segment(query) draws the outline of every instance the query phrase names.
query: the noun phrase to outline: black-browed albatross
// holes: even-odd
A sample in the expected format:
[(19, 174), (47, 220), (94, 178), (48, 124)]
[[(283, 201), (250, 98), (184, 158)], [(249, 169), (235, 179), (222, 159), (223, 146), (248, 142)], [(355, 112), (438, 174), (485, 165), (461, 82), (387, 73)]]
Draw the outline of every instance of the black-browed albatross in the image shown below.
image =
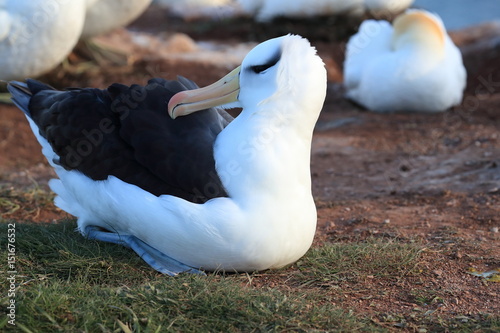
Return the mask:
[[(9, 89), (17, 106), (24, 111), (43, 152), (59, 177), (48, 184), (56, 194), (55, 204), (78, 218), (78, 229), (89, 238), (122, 244), (131, 248), (156, 270), (171, 275), (187, 271), (198, 274), (202, 270), (253, 271), (282, 267), (299, 259), (310, 247), (315, 231), (317, 215), (311, 191), (310, 152), (313, 129), (323, 104), (326, 92), (326, 73), (323, 63), (307, 40), (299, 36), (287, 35), (258, 44), (243, 60), (242, 65), (217, 82), (205, 88), (194, 89), (194, 83), (182, 78), (177, 81), (153, 79), (146, 86), (113, 84), (107, 90), (91, 89), (74, 89), (61, 92), (31, 79), (26, 83), (10, 82)], [(230, 122), (227, 114), (214, 106), (243, 108), (241, 114)]]

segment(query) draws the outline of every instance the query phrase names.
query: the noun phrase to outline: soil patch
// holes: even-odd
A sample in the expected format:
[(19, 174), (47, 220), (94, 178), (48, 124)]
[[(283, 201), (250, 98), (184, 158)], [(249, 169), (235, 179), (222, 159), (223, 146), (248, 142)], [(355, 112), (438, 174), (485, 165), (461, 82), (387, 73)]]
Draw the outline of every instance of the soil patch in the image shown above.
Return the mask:
[[(337, 36), (325, 29), (314, 30), (311, 22), (301, 23), (295, 21), (263, 28), (247, 20), (219, 25), (206, 21), (187, 22), (177, 19), (153, 8), (128, 30), (118, 30), (103, 39), (134, 40), (129, 35), (140, 32), (166, 39), (178, 32), (188, 32), (195, 40), (235, 46), (256, 41), (264, 33), (280, 35), (282, 30), (303, 32), (317, 46), (329, 69), (330, 80), (327, 99), (314, 135), (312, 151), (312, 169), (313, 191), (318, 207), (318, 227), (315, 243), (359, 241), (374, 236), (405, 242), (421, 242), (426, 248), (418, 268), (421, 273), (391, 280), (374, 278), (327, 287), (324, 291), (332, 295), (332, 301), (347, 309), (374, 314), (374, 321), (397, 323), (403, 315), (406, 319), (436, 315), (447, 317), (468, 316), (465, 320), (481, 320), (483, 313), (499, 315), (500, 311), (500, 284), (487, 282), (467, 273), (469, 268), (488, 270), (500, 267), (500, 217), (500, 44), (493, 28), (483, 28), (483, 33), (467, 31), (453, 35), (460, 40), (468, 73), (468, 85), (463, 104), (441, 114), (374, 114), (364, 110), (344, 99), (340, 82), (346, 31), (353, 31), (348, 23)], [(39, 189), (47, 192), (47, 180), (55, 175), (45, 160), (23, 114), (15, 106), (0, 104), (0, 186), (3, 195), (22, 206), (16, 210), (4, 203), (1, 207), (3, 217), (46, 222), (68, 216), (44, 200), (44, 213), (40, 212), (38, 199), (26, 198), (15, 191)], [(113, 82), (142, 83), (155, 76), (171, 77), (181, 74), (205, 86), (228, 72), (228, 67), (211, 65), (208, 61), (178, 58), (158, 57), (143, 48), (132, 45), (137, 52), (127, 65), (79, 69), (80, 59), (68, 68), (61, 66), (42, 79), (56, 86), (83, 86), (104, 87)], [(268, 275), (257, 283), (283, 287), (279, 276)]]

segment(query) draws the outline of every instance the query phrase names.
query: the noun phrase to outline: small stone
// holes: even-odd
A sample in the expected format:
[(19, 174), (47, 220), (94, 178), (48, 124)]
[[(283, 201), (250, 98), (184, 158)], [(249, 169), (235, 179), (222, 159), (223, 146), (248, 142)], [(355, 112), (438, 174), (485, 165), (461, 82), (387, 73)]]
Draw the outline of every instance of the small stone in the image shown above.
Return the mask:
[(390, 219), (386, 219), (382, 222), (385, 224), (389, 224), (390, 223)]
[(497, 227), (492, 227), (490, 230), (492, 231), (490, 232), (497, 233), (499, 232), (499, 228)]
[(457, 201), (454, 199), (451, 200), (447, 202), (446, 201), (446, 206), (451, 206), (449, 207), (454, 206), (458, 205), (457, 204)]
[(167, 41), (169, 50), (173, 53), (184, 53), (193, 52), (197, 51), (198, 47), (195, 41), (190, 37), (186, 34), (180, 33), (176, 33)]
[(490, 189), (489, 188), (488, 193), (497, 193), (499, 192), (499, 188), (498, 187), (494, 187)]
[(436, 276), (441, 276), (443, 274), (442, 270), (437, 269), (432, 271)]

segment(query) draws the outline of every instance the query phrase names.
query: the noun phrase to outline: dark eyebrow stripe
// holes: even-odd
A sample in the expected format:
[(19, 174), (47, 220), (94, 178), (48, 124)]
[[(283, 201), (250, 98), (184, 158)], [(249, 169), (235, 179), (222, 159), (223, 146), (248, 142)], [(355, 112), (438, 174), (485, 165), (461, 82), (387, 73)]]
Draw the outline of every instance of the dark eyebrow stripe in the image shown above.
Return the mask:
[(250, 69), (251, 70), (256, 73), (260, 73), (273, 66), (277, 64), (277, 63), (281, 58), (281, 49), (275, 53), (268, 61), (268, 62), (262, 65), (259, 65), (251, 66)]

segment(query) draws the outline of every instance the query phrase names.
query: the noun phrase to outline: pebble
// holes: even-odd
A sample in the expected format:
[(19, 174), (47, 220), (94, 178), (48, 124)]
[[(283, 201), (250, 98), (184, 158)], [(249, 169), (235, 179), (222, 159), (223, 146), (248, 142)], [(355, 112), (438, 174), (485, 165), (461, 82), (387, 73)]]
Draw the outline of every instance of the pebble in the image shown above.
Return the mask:
[(390, 223), (390, 219), (386, 219), (382, 222), (385, 224), (389, 224)]
[(431, 271), (437, 276), (441, 276), (443, 273), (443, 271), (438, 269)]
[(499, 232), (499, 228), (497, 227), (492, 227), (490, 230), (492, 231), (490, 232), (497, 233)]
[(182, 53), (193, 52), (197, 51), (198, 47), (196, 43), (192, 38), (185, 34), (181, 33), (175, 33), (168, 41), (168, 46), (171, 51), (175, 53)]
[(489, 188), (488, 193), (495, 193), (499, 192), (499, 188), (498, 187), (494, 187), (490, 189)]

